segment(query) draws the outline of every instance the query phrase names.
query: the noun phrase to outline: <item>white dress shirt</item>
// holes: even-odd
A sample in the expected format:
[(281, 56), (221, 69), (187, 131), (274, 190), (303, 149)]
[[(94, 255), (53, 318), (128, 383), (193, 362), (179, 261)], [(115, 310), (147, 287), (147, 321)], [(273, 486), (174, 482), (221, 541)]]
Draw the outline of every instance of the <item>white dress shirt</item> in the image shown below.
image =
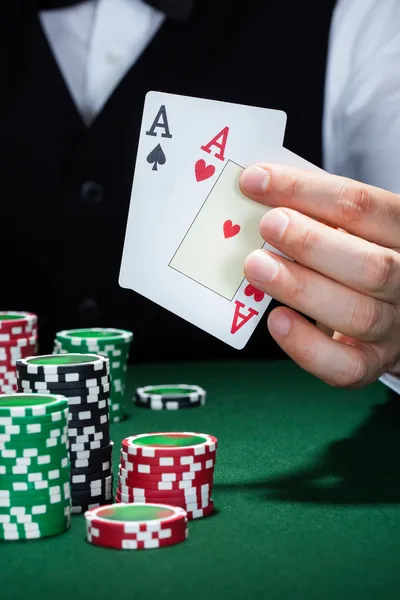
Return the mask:
[[(328, 172), (342, 175), (390, 190), (400, 194), (400, 0), (338, 0), (331, 27), (327, 69), (323, 129), (324, 167)], [(84, 120), (88, 125), (92, 122), (124, 75), (137, 60), (164, 21), (165, 15), (140, 0), (92, 0), (73, 7), (42, 12), (40, 16), (41, 22), (71, 95)], [(400, 394), (400, 379), (385, 374), (380, 380)]]

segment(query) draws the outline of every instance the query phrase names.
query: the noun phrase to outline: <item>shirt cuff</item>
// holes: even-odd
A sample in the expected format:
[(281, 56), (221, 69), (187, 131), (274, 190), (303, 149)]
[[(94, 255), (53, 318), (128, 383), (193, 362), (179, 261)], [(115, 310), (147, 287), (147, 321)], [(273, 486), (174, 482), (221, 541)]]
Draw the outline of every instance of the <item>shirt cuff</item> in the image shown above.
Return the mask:
[(394, 375), (388, 374), (384, 374), (379, 378), (379, 382), (380, 381), (391, 389), (398, 394), (400, 394), (400, 377)]

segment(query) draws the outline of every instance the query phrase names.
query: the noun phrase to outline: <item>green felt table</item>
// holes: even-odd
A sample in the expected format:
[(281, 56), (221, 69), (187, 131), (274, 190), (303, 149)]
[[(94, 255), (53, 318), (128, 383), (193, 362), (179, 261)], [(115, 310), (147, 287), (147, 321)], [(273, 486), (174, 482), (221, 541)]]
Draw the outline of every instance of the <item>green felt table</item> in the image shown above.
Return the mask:
[(117, 598), (145, 600), (189, 598), (193, 600), (265, 598), (269, 600), (396, 599), (400, 597), (400, 420), (397, 402), (388, 400), (386, 389), (379, 381), (364, 389), (354, 391), (333, 389), (302, 371), (289, 361), (257, 362), (172, 364), (135, 366), (129, 374), (128, 399), (138, 385), (181, 382), (201, 384), (208, 390), (208, 402), (205, 408), (177, 411), (152, 411), (131, 406), (129, 419), (111, 427), (115, 443), (114, 466), (117, 470), (120, 442), (125, 436), (146, 431), (197, 431), (214, 434), (219, 440), (214, 492), (215, 516), (189, 523), (189, 540), (175, 547), (148, 551), (119, 551), (96, 548), (85, 542), (84, 516), (74, 516), (71, 530), (61, 536), (41, 541), (3, 543), (0, 547), (0, 600), (19, 600), (27, 597), (44, 600), (108, 599)]

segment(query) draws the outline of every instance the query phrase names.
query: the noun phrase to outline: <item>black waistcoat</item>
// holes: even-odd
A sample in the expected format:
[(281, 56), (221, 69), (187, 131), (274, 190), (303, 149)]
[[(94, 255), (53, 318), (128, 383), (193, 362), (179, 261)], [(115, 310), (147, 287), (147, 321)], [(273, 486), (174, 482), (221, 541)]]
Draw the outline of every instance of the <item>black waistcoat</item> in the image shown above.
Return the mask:
[(112, 326), (132, 329), (135, 333), (134, 356), (142, 360), (200, 357), (282, 356), (268, 334), (264, 318), (245, 350), (238, 352), (131, 291), (121, 289), (117, 284), (144, 96), (148, 90), (157, 90), (285, 110), (288, 116), (285, 146), (321, 166), (321, 127), (327, 46), (334, 0), (268, 1), (243, 3), (243, 10), (238, 12), (237, 3), (225, 0), (199, 1), (191, 22), (184, 24), (168, 19), (135, 65), (130, 69), (90, 128), (85, 127), (71, 98), (39, 22), (35, 5), (29, 0), (6, 1), (0, 25), (1, 72), (0, 115), (1, 223), (0, 246), (2, 260), (0, 308), (33, 310), (39, 314), (41, 330), (41, 352), (50, 351), (53, 334), (58, 329), (91, 326)]

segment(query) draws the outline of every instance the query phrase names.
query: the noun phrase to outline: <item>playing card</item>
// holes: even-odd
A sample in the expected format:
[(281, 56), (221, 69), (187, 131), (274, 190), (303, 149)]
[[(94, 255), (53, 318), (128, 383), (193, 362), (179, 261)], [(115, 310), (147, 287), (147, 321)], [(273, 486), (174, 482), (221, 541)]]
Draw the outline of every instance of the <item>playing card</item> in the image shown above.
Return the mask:
[(259, 232), (259, 222), (265, 211), (265, 207), (257, 204), (243, 196), (239, 188), (239, 178), (243, 168), (232, 161), (228, 160), (169, 264), (174, 269), (218, 294), (231, 302), (243, 279), (243, 264), (248, 254), (256, 248), (261, 248), (264, 242)]
[(283, 112), (194, 98), (151, 92), (146, 98), (119, 281), (120, 285), (134, 290), (238, 349), (245, 346), (271, 299), (249, 285), (244, 278), (243, 263), (250, 251), (265, 246), (258, 230), (261, 217), (269, 209), (244, 197), (239, 188), (240, 173), (249, 164), (262, 161), (284, 162), (309, 169), (313, 166), (281, 147), (287, 117)]

